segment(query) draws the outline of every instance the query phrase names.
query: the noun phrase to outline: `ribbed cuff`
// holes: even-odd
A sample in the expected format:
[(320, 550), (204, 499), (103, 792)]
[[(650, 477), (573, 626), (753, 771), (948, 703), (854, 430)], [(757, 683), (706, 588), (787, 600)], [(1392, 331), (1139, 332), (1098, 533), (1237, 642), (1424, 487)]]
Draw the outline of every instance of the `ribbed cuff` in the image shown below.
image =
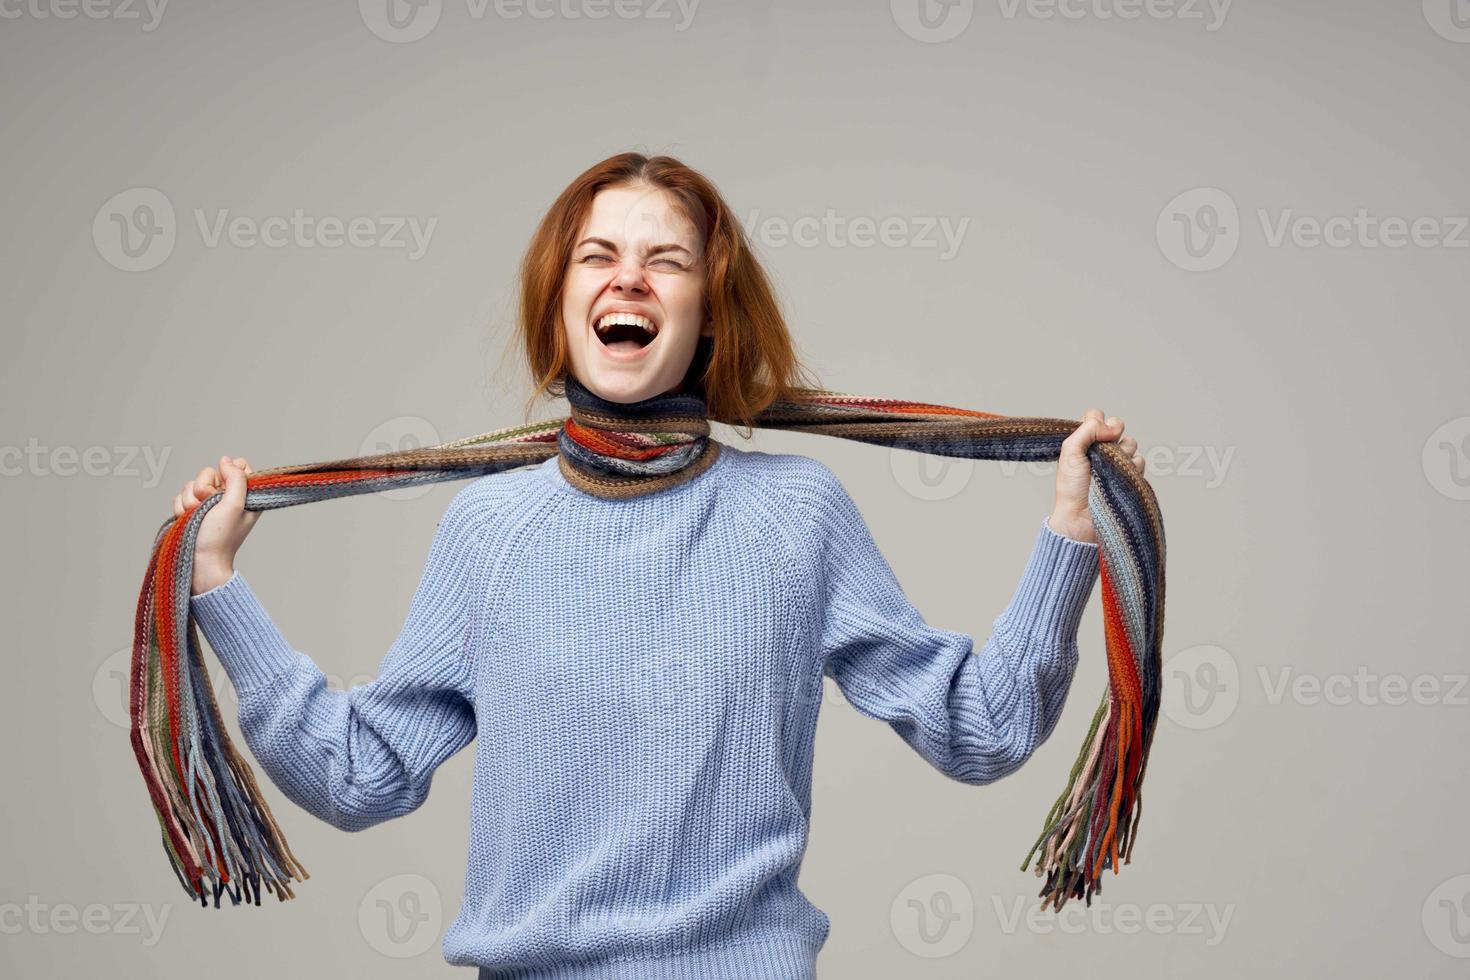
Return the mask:
[(1047, 648), (1054, 649), (1075, 643), (1077, 631), (1098, 574), (1099, 564), (1099, 545), (1073, 539), (1055, 532), (1044, 518), (1026, 569), (1016, 592), (1000, 619), (1011, 631)]
[(290, 646), (239, 572), (235, 571), (227, 582), (190, 598), (190, 609), (207, 641), (221, 662), (239, 695), (263, 686), (298, 666), (298, 655)]

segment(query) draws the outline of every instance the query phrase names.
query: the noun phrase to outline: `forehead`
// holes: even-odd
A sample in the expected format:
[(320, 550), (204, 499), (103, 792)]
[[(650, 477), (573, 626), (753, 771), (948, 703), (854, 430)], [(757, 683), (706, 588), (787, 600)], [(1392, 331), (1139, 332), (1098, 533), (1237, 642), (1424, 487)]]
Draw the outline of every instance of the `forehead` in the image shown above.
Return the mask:
[(694, 249), (699, 243), (698, 231), (677, 208), (672, 197), (661, 188), (637, 187), (612, 187), (601, 190), (595, 196), (579, 237), (594, 236), (607, 239), (615, 243), (646, 244), (678, 243)]

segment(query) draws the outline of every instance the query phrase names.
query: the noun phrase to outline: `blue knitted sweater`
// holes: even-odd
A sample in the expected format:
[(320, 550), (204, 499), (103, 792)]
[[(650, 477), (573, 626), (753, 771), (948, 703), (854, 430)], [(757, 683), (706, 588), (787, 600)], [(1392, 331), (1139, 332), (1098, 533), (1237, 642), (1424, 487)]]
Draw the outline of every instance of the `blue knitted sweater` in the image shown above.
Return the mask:
[(685, 483), (633, 499), (598, 498), (566, 483), (556, 459), (472, 480), (454, 496), (438, 525), (406, 622), (372, 682), (335, 691), (309, 655), (293, 650), (240, 575), (191, 599), (192, 612), (238, 692), (240, 729), (261, 767), (291, 801), (335, 827), (356, 831), (414, 811), (426, 799), (436, 766), (475, 740), (470, 841), (462, 907), (441, 942), (448, 963), (478, 967), (481, 980), (801, 980), (812, 977), (830, 921), (796, 886), (809, 828), (813, 744), (825, 675), (860, 713), (885, 722), (927, 762), (955, 781), (983, 785), (1014, 771), (1048, 738), (1062, 710), (1077, 660), (1076, 631), (1098, 571), (1097, 547), (1041, 527), (1017, 591), (978, 654), (969, 635), (928, 625), (906, 596), (850, 496), (829, 468), (808, 456), (742, 450), (726, 443), (713, 466)]

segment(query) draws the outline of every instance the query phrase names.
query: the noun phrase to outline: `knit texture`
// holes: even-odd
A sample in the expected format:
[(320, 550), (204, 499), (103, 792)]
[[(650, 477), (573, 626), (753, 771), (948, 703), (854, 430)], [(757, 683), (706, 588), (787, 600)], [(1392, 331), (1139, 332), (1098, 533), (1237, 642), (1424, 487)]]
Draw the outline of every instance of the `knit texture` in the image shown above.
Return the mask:
[(1019, 586), (978, 653), (969, 634), (930, 626), (907, 598), (851, 498), (828, 467), (807, 456), (741, 450), (727, 444), (704, 472), (676, 486), (629, 500), (597, 497), (567, 482), (557, 458), (472, 480), (453, 497), (440, 521), (402, 630), (370, 683), (333, 691), (312, 658), (290, 646), (240, 574), (189, 601), (194, 618), (237, 689), (241, 733), (264, 771), (291, 801), (335, 827), (356, 831), (411, 812), (424, 802), (437, 766), (475, 740), (470, 843), (462, 908), (442, 940), (449, 964), (480, 967), (481, 980), (683, 978), (810, 978), (830, 922), (796, 887), (809, 827), (813, 744), (825, 675), (859, 712), (882, 721), (944, 776), (970, 784), (990, 783), (1015, 770), (1049, 737), (1062, 710), (1077, 660), (1076, 631), (1098, 573), (1098, 546), (1057, 535), (1043, 521)]

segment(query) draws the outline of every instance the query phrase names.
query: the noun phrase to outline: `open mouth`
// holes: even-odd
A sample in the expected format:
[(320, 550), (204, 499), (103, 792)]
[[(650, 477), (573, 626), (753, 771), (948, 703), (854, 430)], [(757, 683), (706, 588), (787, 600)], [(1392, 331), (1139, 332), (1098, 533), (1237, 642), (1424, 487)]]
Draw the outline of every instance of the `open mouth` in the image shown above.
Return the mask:
[(614, 351), (627, 352), (637, 351), (651, 343), (658, 333), (658, 327), (647, 317), (632, 313), (615, 312), (604, 315), (595, 322), (594, 330), (603, 345)]

